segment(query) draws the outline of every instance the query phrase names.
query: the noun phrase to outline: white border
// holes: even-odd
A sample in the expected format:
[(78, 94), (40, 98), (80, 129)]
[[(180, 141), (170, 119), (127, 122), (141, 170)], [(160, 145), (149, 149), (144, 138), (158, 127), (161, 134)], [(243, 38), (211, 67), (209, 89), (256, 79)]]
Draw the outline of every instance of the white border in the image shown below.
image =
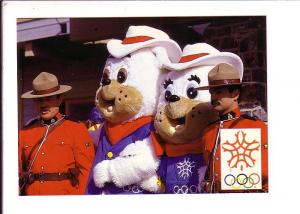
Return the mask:
[[(299, 161), (300, 141), (298, 136), (299, 106), (299, 71), (300, 45), (299, 16), (300, 2), (260, 2), (256, 1), (236, 2), (218, 1), (208, 2), (197, 1), (187, 2), (169, 2), (165, 1), (145, 2), (115, 2), (78, 1), (72, 2), (36, 2), (10, 2), (2, 2), (3, 36), (3, 142), (3, 213), (8, 214), (21, 213), (86, 213), (90, 212), (131, 213), (159, 213), (163, 212), (172, 213), (200, 213), (204, 212), (217, 213), (228, 213), (239, 212), (244, 213), (279, 212), (292, 213), (298, 209), (299, 179)], [(267, 15), (268, 96), (269, 124), (269, 140), (270, 194), (228, 194), (172, 196), (161, 195), (141, 196), (95, 196), (27, 197), (19, 197), (17, 185), (17, 121), (17, 103), (16, 24), (16, 18), (75, 17), (84, 17), (155, 16), (215, 16), (218, 15)]]

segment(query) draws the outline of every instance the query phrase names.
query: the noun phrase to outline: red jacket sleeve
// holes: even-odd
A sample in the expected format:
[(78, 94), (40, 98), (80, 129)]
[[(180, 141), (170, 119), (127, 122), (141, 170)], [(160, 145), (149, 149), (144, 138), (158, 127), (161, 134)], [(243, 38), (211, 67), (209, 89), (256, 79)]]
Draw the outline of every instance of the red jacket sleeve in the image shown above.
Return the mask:
[(74, 153), (76, 164), (76, 165), (80, 171), (79, 178), (78, 176), (79, 182), (79, 194), (84, 194), (86, 188), (87, 182), (91, 169), (94, 159), (95, 153), (92, 139), (91, 139), (86, 128), (83, 124), (79, 124), (76, 130), (75, 142)]

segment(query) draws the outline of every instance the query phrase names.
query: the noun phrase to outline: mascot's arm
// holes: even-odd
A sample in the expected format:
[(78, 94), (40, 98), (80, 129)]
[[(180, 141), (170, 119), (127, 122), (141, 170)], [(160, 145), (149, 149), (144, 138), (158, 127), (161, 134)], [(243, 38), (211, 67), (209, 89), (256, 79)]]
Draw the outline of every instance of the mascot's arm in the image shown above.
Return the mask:
[(151, 179), (152, 176), (156, 176), (156, 171), (159, 165), (159, 161), (154, 152), (151, 139), (149, 137), (141, 141), (137, 141), (127, 146), (120, 154), (120, 156), (115, 159), (110, 161), (109, 166), (109, 172), (112, 180), (116, 186), (121, 187), (128, 185), (140, 183), (147, 179)]

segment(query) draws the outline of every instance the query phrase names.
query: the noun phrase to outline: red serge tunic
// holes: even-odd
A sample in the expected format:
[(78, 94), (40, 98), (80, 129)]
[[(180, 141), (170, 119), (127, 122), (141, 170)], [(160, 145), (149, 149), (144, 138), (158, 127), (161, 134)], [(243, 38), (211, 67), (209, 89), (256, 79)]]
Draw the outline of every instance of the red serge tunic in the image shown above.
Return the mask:
[[(209, 161), (210, 156), (213, 151), (219, 128), (221, 123), (223, 123), (223, 128), (261, 128), (261, 155), (262, 161), (261, 165), (262, 173), (262, 185), (263, 191), (268, 191), (268, 155), (267, 132), (267, 127), (263, 121), (241, 117), (239, 108), (238, 108), (227, 114), (222, 116), (221, 120), (212, 124), (205, 129), (203, 135), (202, 139), (202, 143), (204, 154), (204, 160), (207, 165)], [(215, 192), (222, 192), (221, 187), (221, 180), (220, 182), (221, 174), (220, 147), (220, 145), (218, 144), (215, 155), (210, 162), (209, 171), (209, 175), (208, 182), (206, 182), (206, 190), (210, 186), (213, 178), (215, 182)], [(214, 165), (214, 172), (213, 169), (213, 163)], [(228, 192), (227, 190), (223, 192)]]
[[(31, 184), (26, 186), (26, 195), (49, 195), (84, 194), (87, 181), (94, 157), (94, 149), (92, 141), (84, 125), (80, 123), (64, 120), (61, 124), (56, 127), (52, 132), (50, 132), (37, 155), (31, 170), (32, 173), (64, 173), (68, 172), (69, 168), (73, 168), (77, 167), (80, 171), (79, 178), (78, 176), (79, 184), (72, 187), (70, 180), (50, 181), (35, 181)], [(19, 172), (22, 173), (24, 161), (28, 159), (29, 153), (33, 148), (30, 163), (38, 150), (38, 146), (34, 146), (44, 135), (47, 129), (47, 125), (40, 124), (40, 121), (36, 121), (35, 123), (19, 131)], [(61, 119), (62, 115), (58, 114), (56, 119)]]

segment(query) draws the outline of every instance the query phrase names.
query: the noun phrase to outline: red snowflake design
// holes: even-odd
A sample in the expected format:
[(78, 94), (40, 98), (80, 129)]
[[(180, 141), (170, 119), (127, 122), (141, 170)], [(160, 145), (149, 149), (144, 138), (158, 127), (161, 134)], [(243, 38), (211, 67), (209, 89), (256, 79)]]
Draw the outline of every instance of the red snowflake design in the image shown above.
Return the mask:
[(252, 152), (257, 151), (259, 151), (260, 144), (258, 141), (254, 140), (251, 142), (247, 142), (245, 138), (247, 134), (246, 133), (242, 131), (238, 131), (235, 135), (236, 139), (236, 141), (232, 143), (228, 141), (225, 142), (222, 146), (224, 152), (230, 152), (231, 156), (231, 158), (227, 161), (230, 168), (237, 168), (239, 163), (241, 171), (243, 171), (243, 166), (249, 167), (253, 167), (255, 165), (255, 161), (256, 161), (252, 156)]

